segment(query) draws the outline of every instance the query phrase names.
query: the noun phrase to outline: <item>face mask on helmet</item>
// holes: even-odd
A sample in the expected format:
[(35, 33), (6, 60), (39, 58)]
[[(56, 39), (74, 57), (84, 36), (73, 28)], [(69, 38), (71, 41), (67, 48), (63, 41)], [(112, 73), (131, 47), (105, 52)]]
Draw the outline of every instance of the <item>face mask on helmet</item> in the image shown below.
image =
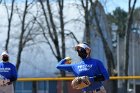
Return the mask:
[(84, 48), (80, 48), (82, 49), (77, 50), (79, 56), (83, 59), (85, 59), (87, 56), (86, 50)]

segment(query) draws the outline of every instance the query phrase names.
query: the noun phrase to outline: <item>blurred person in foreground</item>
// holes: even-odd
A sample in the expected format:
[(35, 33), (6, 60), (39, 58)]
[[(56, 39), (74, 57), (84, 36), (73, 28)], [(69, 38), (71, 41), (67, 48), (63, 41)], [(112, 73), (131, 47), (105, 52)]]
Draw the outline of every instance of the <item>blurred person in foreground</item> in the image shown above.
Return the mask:
[(1, 55), (2, 62), (1, 60), (0, 65), (0, 93), (14, 93), (14, 91), (13, 82), (17, 80), (17, 72), (16, 68), (13, 64), (9, 62), (9, 56), (7, 52), (5, 50)]
[(67, 57), (63, 59), (57, 64), (57, 68), (61, 70), (73, 72), (73, 73), (75, 76), (75, 77), (72, 82), (71, 84), (74, 89), (82, 89), (83, 93), (106, 93), (106, 91), (103, 85), (103, 81), (109, 80), (109, 75), (106, 69), (100, 60), (96, 59), (90, 57), (91, 49), (86, 43), (81, 43), (77, 45), (76, 44), (75, 48), (77, 52), (79, 57), (81, 57), (82, 61), (74, 64), (71, 64), (71, 58), (69, 57)]

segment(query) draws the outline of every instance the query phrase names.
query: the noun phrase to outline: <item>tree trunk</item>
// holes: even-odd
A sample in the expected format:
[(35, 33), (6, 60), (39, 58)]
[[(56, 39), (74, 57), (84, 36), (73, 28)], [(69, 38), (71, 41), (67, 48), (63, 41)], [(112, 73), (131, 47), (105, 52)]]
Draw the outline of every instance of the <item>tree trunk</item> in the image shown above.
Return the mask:
[[(103, 33), (102, 29), (100, 25), (100, 21), (99, 20), (96, 11), (97, 13), (96, 9), (98, 2), (99, 4), (98, 0), (96, 1), (94, 2), (96, 3), (92, 3), (92, 8), (93, 6), (92, 10), (93, 9), (92, 13), (93, 11), (93, 17), (94, 15), (95, 19), (97, 30), (100, 35), (102, 41), (105, 54), (107, 61), (108, 69), (109, 73), (111, 76), (115, 76), (116, 74), (115, 72), (114, 74), (115, 66), (113, 54), (109, 46), (109, 45), (104, 36)], [(109, 81), (108, 85), (111, 87), (108, 93), (110, 92), (111, 93), (117, 93), (117, 81)]]
[[(125, 41), (124, 47), (125, 45), (124, 49), (125, 49), (124, 59), (125, 65), (124, 64), (125, 70), (125, 72), (124, 72), (126, 76), (128, 76), (128, 72), (129, 60), (129, 45), (130, 37), (130, 33), (133, 22), (133, 15), (135, 7), (136, 1), (138, 0), (134, 0), (133, 4), (132, 5), (134, 6), (131, 7), (131, 0), (129, 0), (129, 10), (127, 23), (126, 28)], [(125, 80), (124, 85), (125, 89), (125, 93), (127, 90), (128, 80)]]
[(13, 17), (13, 13), (15, 0), (12, 0), (11, 11), (9, 16), (8, 14), (9, 14), (7, 5), (5, 3), (6, 11), (7, 9), (8, 20), (8, 28), (6, 41), (5, 46), (5, 50), (9, 51), (8, 50), (8, 47), (10, 38), (11, 26), (12, 19)]
[(89, 44), (90, 46), (90, 21), (89, 16), (90, 18), (89, 5), (89, 0), (81, 0), (81, 3), (84, 10), (84, 14), (85, 26), (85, 32), (84, 30), (85, 38), (85, 42)]

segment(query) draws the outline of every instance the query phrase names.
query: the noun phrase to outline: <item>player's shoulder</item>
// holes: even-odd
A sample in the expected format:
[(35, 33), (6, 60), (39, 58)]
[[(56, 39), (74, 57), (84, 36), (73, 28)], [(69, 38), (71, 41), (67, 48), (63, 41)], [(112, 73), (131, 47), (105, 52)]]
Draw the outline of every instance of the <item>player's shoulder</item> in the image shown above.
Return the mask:
[(76, 62), (71, 64), (72, 66), (76, 66), (84, 63), (84, 61), (80, 60), (82, 61)]
[(7, 62), (8, 65), (12, 67), (16, 67), (15, 66), (12, 62)]
[(0, 63), (1, 64), (2, 64), (1, 60)]
[(4, 66), (3, 65), (7, 66), (14, 67), (16, 66), (12, 63), (10, 62), (2, 62), (1, 60), (0, 65)]
[(93, 58), (89, 59), (94, 63), (100, 64), (101, 63), (102, 65), (102, 61), (98, 59)]
[(93, 58), (91, 58), (89, 59), (95, 62), (101, 62), (101, 60)]

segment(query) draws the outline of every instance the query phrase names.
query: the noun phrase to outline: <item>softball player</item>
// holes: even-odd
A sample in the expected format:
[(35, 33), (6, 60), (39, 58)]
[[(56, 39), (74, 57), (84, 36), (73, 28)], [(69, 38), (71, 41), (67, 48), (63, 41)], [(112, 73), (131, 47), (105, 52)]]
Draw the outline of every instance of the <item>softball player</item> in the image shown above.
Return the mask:
[(7, 52), (6, 51), (2, 53), (1, 56), (2, 62), (0, 62), (0, 93), (14, 93), (13, 82), (17, 80), (17, 74), (16, 67), (12, 64), (9, 62), (9, 56)]
[(96, 59), (91, 58), (90, 55), (91, 50), (89, 46), (87, 44), (81, 43), (83, 44), (79, 44), (75, 47), (78, 54), (82, 59), (82, 61), (75, 64), (64, 64), (69, 60), (71, 59), (69, 58), (68, 57), (63, 59), (57, 64), (57, 68), (61, 70), (63, 70), (73, 72), (73, 73), (76, 77), (83, 76), (88, 76), (89, 78), (90, 84), (89, 86), (82, 89), (83, 93), (106, 93), (106, 90), (104, 89), (103, 82), (104, 81), (109, 79), (109, 75), (107, 71), (101, 61)]

